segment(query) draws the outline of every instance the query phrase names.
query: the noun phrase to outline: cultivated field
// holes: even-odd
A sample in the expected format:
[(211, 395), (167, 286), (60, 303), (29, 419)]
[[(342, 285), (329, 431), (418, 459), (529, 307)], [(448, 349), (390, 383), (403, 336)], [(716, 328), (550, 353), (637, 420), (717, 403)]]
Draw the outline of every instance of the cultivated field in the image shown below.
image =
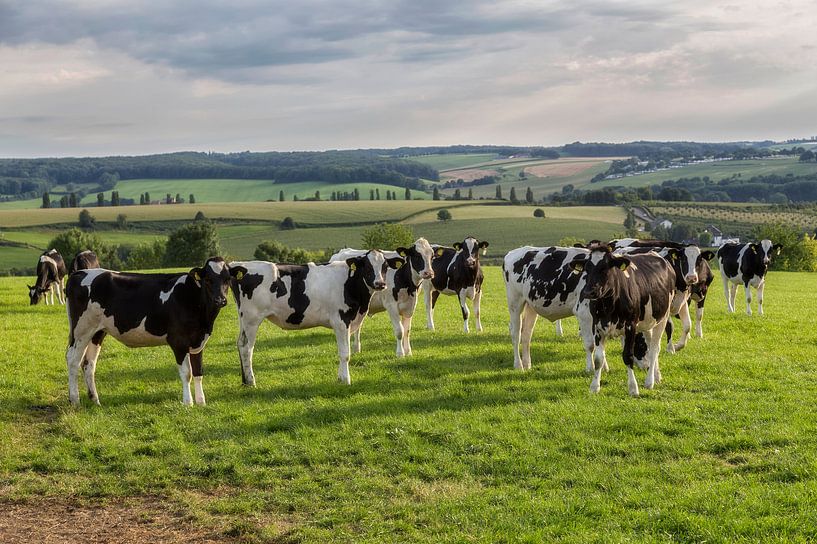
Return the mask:
[(705, 542), (810, 541), (817, 530), (817, 445), (811, 400), (816, 394), (812, 352), (817, 338), (810, 311), (817, 303), (811, 274), (770, 273), (766, 295), (766, 317), (727, 314), (717, 278), (707, 305), (704, 340), (695, 339), (677, 356), (662, 355), (664, 382), (638, 399), (628, 398), (619, 347), (609, 346), (610, 368), (599, 395), (591, 396), (574, 319), (567, 322), (565, 338), (555, 338), (550, 323), (537, 325), (531, 372), (513, 371), (500, 268), (487, 268), (481, 334), (463, 335), (458, 307), (452, 297), (441, 297), (436, 313), (437, 333), (426, 332), (421, 308), (412, 334), (413, 358), (395, 360), (390, 326), (384, 314), (366, 320), (362, 354), (352, 357), (352, 386), (336, 384), (336, 351), (333, 333), (321, 329), (286, 333), (270, 325), (261, 328), (255, 354), (257, 389), (241, 387), (235, 343), (237, 320), (232, 302), (221, 314), (205, 354), (206, 407), (183, 408), (176, 366), (167, 347), (129, 350), (109, 338), (104, 345), (97, 372), (102, 407), (68, 408), (65, 363), (66, 322), (64, 307), (28, 306), (23, 279), (0, 279), (0, 486), (6, 499), (27, 501), (24, 507), (0, 508), (0, 527), (30, 527), (29, 541), (40, 541), (45, 530), (81, 536), (83, 530), (99, 529), (115, 535), (130, 523), (145, 542), (171, 527), (193, 539), (205, 533), (225, 541), (286, 542)]

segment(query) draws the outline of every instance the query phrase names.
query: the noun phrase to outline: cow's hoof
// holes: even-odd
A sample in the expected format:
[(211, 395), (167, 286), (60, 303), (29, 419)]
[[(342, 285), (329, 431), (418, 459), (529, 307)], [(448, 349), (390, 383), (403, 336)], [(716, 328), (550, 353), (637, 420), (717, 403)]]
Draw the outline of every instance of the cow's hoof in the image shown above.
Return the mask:
[(338, 381), (346, 385), (351, 385), (351, 381), (350, 377), (348, 377), (338, 376)]
[(599, 393), (600, 389), (600, 384), (595, 382), (590, 384), (590, 392), (591, 394), (595, 394)]

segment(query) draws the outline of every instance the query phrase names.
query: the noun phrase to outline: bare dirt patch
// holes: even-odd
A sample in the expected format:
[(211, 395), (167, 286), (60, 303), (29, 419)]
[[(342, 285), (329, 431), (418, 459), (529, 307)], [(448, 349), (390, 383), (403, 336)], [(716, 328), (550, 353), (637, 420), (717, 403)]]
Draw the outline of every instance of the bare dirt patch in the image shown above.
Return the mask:
[(472, 181), (487, 176), (499, 174), (496, 170), (476, 169), (463, 169), (461, 170), (453, 170), (442, 173), (443, 177), (454, 179), (461, 179), (464, 181)]
[(154, 542), (195, 544), (240, 542), (235, 539), (225, 535), (214, 529), (198, 525), (180, 511), (179, 507), (170, 505), (157, 498), (138, 498), (111, 503), (97, 504), (69, 503), (64, 500), (48, 499), (20, 503), (0, 502), (0, 541), (5, 544), (30, 543), (53, 544), (71, 542), (115, 543), (120, 544)]
[(593, 167), (597, 165), (600, 161), (592, 162), (558, 162), (527, 167), (524, 169), (525, 173), (542, 178), (552, 176), (567, 176), (574, 175)]

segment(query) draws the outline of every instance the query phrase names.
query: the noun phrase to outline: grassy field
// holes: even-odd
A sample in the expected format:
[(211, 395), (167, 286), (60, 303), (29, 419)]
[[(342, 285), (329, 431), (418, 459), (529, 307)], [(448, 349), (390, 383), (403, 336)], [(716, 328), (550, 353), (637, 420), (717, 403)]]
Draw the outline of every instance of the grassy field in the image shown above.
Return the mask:
[[(284, 192), (285, 200), (292, 200), (295, 195), (300, 199), (313, 197), (316, 191), (320, 191), (322, 198), (328, 200), (333, 191), (352, 193), (356, 187), (360, 192), (362, 199), (369, 199), (370, 190), (379, 189), (381, 193), (381, 198), (385, 200), (385, 191), (397, 191), (399, 199), (403, 199), (405, 189), (389, 185), (373, 183), (363, 183), (335, 184), (323, 182), (305, 182), (289, 184), (276, 184), (268, 180), (214, 179), (137, 179), (133, 180), (120, 181), (115, 188), (122, 198), (131, 198), (138, 202), (140, 194), (150, 192), (152, 200), (163, 200), (167, 192), (174, 196), (179, 192), (186, 201), (190, 193), (194, 194), (198, 203), (215, 202), (262, 202), (268, 200), (278, 200), (280, 191)], [(82, 201), (83, 205), (96, 205), (97, 199), (96, 194), (88, 194)], [(419, 191), (412, 191), (412, 198), (430, 198), (429, 194)], [(106, 191), (106, 197), (110, 196), (110, 191)]]
[[(459, 311), (452, 297), (442, 297), (436, 311), (437, 333), (426, 332), (420, 308), (413, 336), (414, 357), (395, 360), (389, 322), (383, 313), (366, 321), (362, 354), (352, 357), (352, 387), (336, 384), (336, 350), (333, 334), (323, 329), (285, 333), (272, 326), (262, 326), (254, 356), (258, 388), (241, 388), (235, 344), (236, 316), (232, 303), (222, 312), (205, 354), (205, 385), (208, 407), (182, 408), (177, 372), (168, 348), (129, 350), (109, 338), (104, 345), (96, 376), (103, 407), (68, 408), (63, 351), (67, 326), (63, 307), (27, 306), (23, 279), (0, 279), (0, 434), (0, 486), (4, 497), (46, 507), (53, 504), (116, 506), (126, 497), (139, 497), (223, 536), (258, 542), (705, 542), (811, 541), (817, 527), (815, 416), (808, 403), (816, 393), (811, 346), (817, 341), (810, 310), (817, 302), (811, 274), (770, 273), (766, 295), (766, 317), (726, 314), (721, 290), (714, 287), (707, 308), (704, 340), (693, 339), (685, 351), (673, 356), (662, 354), (664, 382), (638, 399), (627, 397), (625, 371), (615, 341), (608, 347), (612, 371), (604, 377), (601, 394), (591, 397), (574, 319), (567, 322), (565, 338), (556, 338), (548, 322), (537, 325), (531, 372), (513, 371), (500, 269), (487, 268), (481, 334), (462, 335)], [(797, 342), (779, 342), (794, 330), (798, 331)]]
[(463, 168), (472, 165), (484, 163), (492, 160), (498, 155), (490, 153), (484, 154), (439, 154), (419, 156), (414, 156), (409, 159), (426, 164), (438, 170), (445, 170), (455, 168)]

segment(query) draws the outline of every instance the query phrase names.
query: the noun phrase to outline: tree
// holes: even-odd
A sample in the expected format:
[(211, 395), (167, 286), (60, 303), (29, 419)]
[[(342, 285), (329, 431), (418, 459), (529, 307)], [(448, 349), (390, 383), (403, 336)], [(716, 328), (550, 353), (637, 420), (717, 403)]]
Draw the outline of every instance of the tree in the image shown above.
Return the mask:
[(280, 228), (283, 229), (287, 230), (291, 230), (296, 228), (296, 225), (293, 218), (289, 216), (286, 216), (281, 223)]
[(701, 247), (710, 247), (712, 243), (713, 239), (712, 234), (707, 231), (704, 231), (698, 234), (698, 245)]
[(545, 218), (545, 214), (544, 210), (540, 208), (536, 208), (533, 213), (534, 218)]
[(529, 187), (527, 187), (526, 195), (525, 200), (526, 198), (526, 202), (530, 204), (534, 202), (534, 197), (532, 189)]
[(473, 200), (473, 189), (469, 187), (467, 199), (469, 200)]
[(144, 205), (145, 203), (145, 197), (144, 193), (142, 194), (140, 194), (140, 205)]
[(574, 185), (572, 184), (567, 184), (562, 187), (562, 194), (569, 194), (573, 192), (574, 190)]
[(121, 230), (127, 230), (128, 226), (127, 217), (125, 214), (118, 214), (118, 215), (116, 219), (117, 228)]
[(91, 232), (85, 232), (77, 228), (71, 228), (61, 233), (49, 242), (47, 247), (57, 249), (61, 255), (75, 255), (81, 251), (90, 250), (96, 253), (100, 261), (106, 268), (119, 269), (123, 268), (123, 263), (118, 253), (116, 246), (112, 246), (104, 243), (98, 234)]
[(315, 200), (319, 200), (318, 201), (321, 199), (320, 195), (320, 191), (318, 190), (316, 190), (314, 196)]
[(254, 258), (260, 260), (268, 261), (278, 263), (305, 264), (309, 262), (324, 262), (329, 260), (332, 252), (328, 250), (320, 251), (309, 251), (299, 248), (291, 248), (278, 241), (265, 241), (258, 245), (254, 253)]
[(375, 200), (375, 193), (374, 189), (370, 189), (370, 199), (371, 201)]
[(280, 202), (284, 202), (285, 200), (285, 196), (283, 191), (282, 189), (279, 193), (279, 200)]
[(46, 209), (51, 207), (50, 197), (48, 192), (44, 192), (42, 196), (42, 208), (46, 208)]
[(97, 206), (99, 207), (103, 207), (104, 205), (104, 193), (101, 192), (97, 194)]
[(182, 201), (181, 197), (179, 193), (177, 193), (174, 202), (177, 203), (181, 203)]
[(376, 200), (381, 200), (379, 187), (375, 189)]
[(440, 195), (439, 188), (436, 186), (434, 186), (432, 196), (433, 200), (438, 201), (440, 200)]
[(213, 224), (208, 221), (200, 221), (187, 224), (173, 231), (168, 238), (167, 246), (164, 258), (164, 266), (200, 266), (210, 257), (219, 255), (221, 252), (218, 234)]
[(519, 201), (516, 195), (515, 187), (511, 187), (510, 193), (510, 197), (509, 198), (512, 204), (519, 204)]
[(807, 150), (801, 154), (799, 158), (799, 162), (806, 162), (814, 160), (817, 156), (812, 150)]
[(127, 264), (128, 268), (137, 270), (142, 269), (161, 268), (164, 263), (167, 246), (167, 239), (157, 239), (152, 242), (143, 242), (138, 244), (133, 248), (128, 256)]
[(171, 204), (172, 202), (172, 197), (170, 193), (167, 193), (166, 196), (166, 204)]
[(149, 192), (145, 192), (145, 203), (150, 205), (151, 201)]
[(455, 191), (453, 196), (454, 200), (462, 200), (461, 191), (458, 187)]
[(387, 190), (386, 193), (386, 200), (391, 200), (391, 191)]
[(69, 200), (67, 195), (63, 195), (60, 199), (60, 207), (63, 208), (68, 208), (69, 206)]
[(111, 206), (119, 206), (120, 204), (119, 194), (118, 191), (112, 191), (111, 194)]
[(497, 185), (496, 188), (495, 194), (495, 198), (498, 200), (502, 200), (503, 198), (502, 193), (502, 189), (500, 185)]
[(206, 218), (202, 211), (197, 211), (197, 212), (194, 218), (194, 221), (202, 221), (206, 220)]
[(71, 192), (69, 198), (69, 207), (73, 207), (71, 208), (77, 207), (78, 203), (77, 202), (77, 197), (75, 192)]
[(354, 193), (354, 199), (355, 201), (359, 201), (360, 200), (360, 196), (359, 189), (356, 187), (355, 186)]
[(637, 229), (636, 231), (637, 224), (633, 210), (629, 209), (627, 212), (623, 225), (625, 227), (627, 235), (631, 237), (637, 237)]
[(95, 219), (87, 209), (83, 209), (79, 214), (78, 221), (79, 227), (85, 229), (93, 229), (95, 225)]
[(411, 192), (410, 188), (406, 187), (405, 190), (405, 200), (411, 200)]
[(191, 193), (189, 196), (189, 198), (188, 202), (191, 204), (195, 204), (196, 202), (196, 200), (194, 194)]
[(364, 230), (361, 236), (362, 245), (366, 249), (372, 249), (391, 250), (402, 246), (407, 247), (412, 245), (415, 239), (413, 231), (410, 226), (398, 223), (381, 223), (372, 226)]
[(452, 219), (452, 215), (448, 209), (440, 209), (437, 214), (437, 218), (439, 222), (440, 221), (446, 222)]

